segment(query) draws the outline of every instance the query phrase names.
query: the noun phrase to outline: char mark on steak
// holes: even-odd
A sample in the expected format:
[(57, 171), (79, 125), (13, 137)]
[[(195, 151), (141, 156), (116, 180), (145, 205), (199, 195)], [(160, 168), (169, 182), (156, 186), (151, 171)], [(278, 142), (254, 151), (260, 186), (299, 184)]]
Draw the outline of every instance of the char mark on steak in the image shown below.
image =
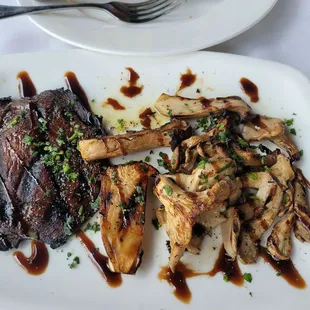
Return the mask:
[(108, 164), (108, 161), (84, 162), (77, 148), (79, 138), (92, 138), (106, 134), (100, 118), (87, 110), (73, 93), (68, 90), (59, 89), (46, 91), (31, 98), (25, 98), (18, 100), (7, 98), (0, 99), (0, 250), (4, 251), (17, 246), (24, 239), (35, 239), (46, 243), (55, 248), (65, 243), (70, 235), (78, 230), (80, 226), (96, 212), (99, 206), (100, 181), (97, 177)]

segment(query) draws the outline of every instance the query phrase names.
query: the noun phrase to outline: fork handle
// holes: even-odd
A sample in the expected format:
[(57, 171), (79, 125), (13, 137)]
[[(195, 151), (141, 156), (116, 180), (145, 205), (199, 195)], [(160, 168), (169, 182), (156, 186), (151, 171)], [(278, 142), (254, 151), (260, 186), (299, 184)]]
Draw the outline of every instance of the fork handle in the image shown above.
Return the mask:
[[(57, 5), (35, 6), (12, 6), (0, 5), (0, 19), (21, 15), (47, 11), (54, 10), (58, 10), (76, 8), (81, 8), (85, 7), (92, 8), (97, 8), (100, 6), (94, 3), (85, 3), (83, 4), (61, 5)], [(101, 4), (100, 7), (102, 9), (107, 10), (109, 9), (111, 5), (109, 4)]]

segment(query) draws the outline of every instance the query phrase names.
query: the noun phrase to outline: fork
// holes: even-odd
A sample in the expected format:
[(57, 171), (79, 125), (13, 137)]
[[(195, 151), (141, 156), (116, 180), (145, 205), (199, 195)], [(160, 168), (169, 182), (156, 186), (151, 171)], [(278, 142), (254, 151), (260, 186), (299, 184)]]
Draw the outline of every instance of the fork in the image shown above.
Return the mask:
[(134, 4), (124, 3), (115, 1), (103, 4), (95, 3), (85, 3), (66, 5), (57, 5), (35, 6), (12, 6), (0, 5), (0, 19), (21, 15), (62, 9), (83, 8), (95, 8), (104, 10), (113, 16), (122, 21), (130, 23), (144, 23), (160, 17), (170, 12), (182, 4), (184, 4), (186, 0), (150, 0)]

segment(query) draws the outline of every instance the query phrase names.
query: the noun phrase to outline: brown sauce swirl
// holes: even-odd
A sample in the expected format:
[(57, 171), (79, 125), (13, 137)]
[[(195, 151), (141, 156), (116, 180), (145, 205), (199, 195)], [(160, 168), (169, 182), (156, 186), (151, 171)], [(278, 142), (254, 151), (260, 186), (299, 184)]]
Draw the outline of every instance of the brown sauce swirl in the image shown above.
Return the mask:
[(137, 86), (137, 81), (138, 81), (140, 77), (139, 75), (134, 69), (130, 68), (125, 68), (129, 71), (130, 75), (129, 82), (129, 88), (128, 86), (124, 86), (120, 88), (120, 92), (126, 96), (127, 97), (131, 98), (135, 97), (141, 93), (143, 89), (143, 86)]
[(117, 100), (110, 98), (108, 98), (105, 104), (105, 105), (109, 105), (113, 107), (114, 110), (125, 110), (126, 108), (120, 104)]
[(36, 95), (37, 93), (37, 92), (36, 88), (29, 75), (28, 72), (24, 71), (22, 71), (17, 74), (17, 79), (19, 80), (18, 89), (21, 97), (31, 97)]
[(108, 258), (99, 252), (96, 248), (94, 243), (87, 237), (85, 233), (81, 232), (80, 231), (77, 235), (83, 245), (87, 251), (90, 258), (93, 263), (99, 271), (109, 286), (114, 288), (119, 287), (122, 283), (122, 279), (121, 274), (113, 272), (109, 269), (108, 264)]
[(246, 95), (250, 97), (251, 102), (256, 103), (259, 101), (259, 93), (258, 88), (253, 82), (248, 79), (244, 77), (240, 79), (240, 84), (241, 88)]
[(17, 251), (13, 253), (13, 255), (16, 260), (21, 267), (28, 273), (35, 276), (43, 274), (46, 269), (48, 265), (49, 260), (49, 256), (48, 251), (44, 243), (37, 241), (33, 240), (32, 242), (31, 240), (31, 253), (30, 257), (26, 257), (21, 251)]
[(268, 252), (266, 248), (261, 247), (260, 255), (264, 260), (266, 262), (277, 272), (277, 275), (283, 278), (292, 286), (298, 289), (302, 289), (306, 288), (307, 285), (305, 281), (295, 267), (291, 260), (287, 260), (279, 261), (274, 259)]
[(180, 80), (181, 82), (181, 84), (179, 88), (179, 91), (183, 89), (191, 86), (195, 83), (196, 79), (196, 74), (193, 74), (191, 70), (189, 69), (188, 68), (185, 74), (181, 74)]
[(88, 111), (91, 111), (91, 109), (88, 98), (83, 88), (79, 82), (74, 72), (69, 71), (65, 73), (65, 80), (68, 88), (71, 89), (72, 93), (73, 93), (79, 98), (81, 102)]
[(139, 115), (140, 121), (140, 122), (142, 125), (144, 127), (148, 129), (152, 128), (151, 127), (151, 117), (154, 113), (151, 108), (147, 108)]
[(244, 281), (242, 273), (239, 267), (238, 261), (237, 259), (233, 260), (227, 255), (223, 245), (219, 253), (218, 257), (213, 268), (208, 274), (209, 276), (214, 277), (217, 273), (221, 272), (228, 276), (228, 281), (236, 285), (237, 286), (242, 286), (244, 283)]

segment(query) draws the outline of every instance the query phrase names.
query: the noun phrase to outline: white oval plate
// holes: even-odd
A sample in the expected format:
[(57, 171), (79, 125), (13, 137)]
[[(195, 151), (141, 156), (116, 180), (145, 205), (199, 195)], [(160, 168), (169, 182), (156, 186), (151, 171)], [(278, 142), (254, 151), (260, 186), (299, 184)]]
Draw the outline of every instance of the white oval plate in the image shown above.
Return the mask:
[[(199, 96), (213, 97), (235, 95), (240, 96), (248, 102), (248, 97), (240, 90), (239, 81), (241, 77), (248, 77), (259, 87), (260, 101), (256, 104), (250, 104), (254, 112), (287, 119), (295, 118), (294, 126), (298, 134), (293, 139), (305, 154), (298, 164), (309, 179), (310, 175), (310, 146), (308, 137), (310, 108), (309, 101), (310, 85), (309, 80), (296, 70), (281, 64), (238, 56), (215, 53), (203, 52), (164, 58), (124, 57), (91, 53), (79, 49), (56, 53), (27, 54), (0, 56), (0, 97), (11, 95), (14, 98), (19, 98), (16, 76), (20, 70), (27, 70), (39, 93), (44, 90), (65, 87), (63, 76), (65, 72), (70, 70), (75, 72), (88, 97), (95, 112), (104, 116), (106, 128), (114, 127), (122, 117), (128, 124), (138, 122), (139, 111), (144, 110), (148, 106), (153, 107), (155, 101), (163, 91), (174, 95), (180, 83), (180, 73), (184, 73), (188, 67), (197, 75), (197, 81), (193, 86), (182, 91), (182, 96), (197, 97), (197, 88), (201, 89)], [(161, 205), (153, 194), (150, 185), (148, 195), (144, 241), (143, 242), (144, 254), (142, 264), (135, 276), (123, 276), (123, 285), (115, 290), (109, 287), (91, 262), (79, 241), (75, 237), (61, 248), (54, 250), (49, 249), (50, 261), (45, 273), (37, 277), (27, 275), (12, 257), (12, 251), (0, 252), (0, 310), (83, 310), (92, 309), (115, 310), (223, 310), (228, 308), (234, 310), (277, 310), (308, 309), (310, 289), (298, 290), (288, 285), (284, 279), (277, 276), (275, 271), (261, 260), (255, 265), (240, 265), (241, 270), (252, 274), (253, 282), (240, 287), (224, 282), (222, 273), (213, 278), (201, 277), (189, 279), (188, 284), (193, 294), (191, 303), (186, 305), (177, 300), (172, 293), (173, 289), (165, 282), (161, 283), (157, 277), (160, 267), (168, 263), (168, 252), (166, 246), (167, 236), (163, 227), (157, 232), (151, 224), (155, 208)], [(217, 256), (221, 237), (213, 234), (211, 238), (206, 236), (202, 249), (201, 255), (193, 256), (186, 253), (182, 260), (198, 271), (210, 271)], [(310, 284), (309, 244), (302, 244), (293, 237), (294, 241), (292, 260), (306, 281)], [(134, 99), (128, 99), (119, 92), (120, 87), (127, 84), (128, 74), (125, 67), (133, 67), (140, 75), (139, 84), (144, 86), (142, 94)], [(146, 151), (114, 160), (115, 164), (129, 160), (142, 160), (151, 155), (151, 162), (156, 168), (160, 150), (172, 154), (167, 148), (154, 150), (153, 156)], [(102, 105), (110, 97), (116, 99), (126, 107), (126, 111), (115, 111), (109, 106)], [(67, 260), (67, 252), (80, 257), (81, 262), (77, 269), (70, 270), (68, 264), (73, 260)], [(103, 252), (103, 248), (99, 233), (88, 232), (89, 236)], [(21, 243), (21, 250), (28, 255), (30, 246), (29, 241)]]
[[(111, 17), (106, 12), (88, 9), (40, 14), (30, 16), (31, 21), (40, 28), (49, 34), (68, 43), (82, 48), (99, 52), (127, 55), (146, 55), (150, 56), (161, 55), (171, 55), (203, 49), (223, 42), (242, 33), (260, 21), (276, 4), (277, 0), (261, 0), (257, 1), (241, 0), (188, 0), (186, 4), (167, 15), (147, 24), (137, 25), (120, 22)], [(50, 1), (18, 0), (20, 5), (36, 5), (44, 3), (50, 3)], [(128, 0), (124, 2), (141, 2), (141, 0)], [(85, 2), (94, 2), (94, 0), (77, 0)]]

